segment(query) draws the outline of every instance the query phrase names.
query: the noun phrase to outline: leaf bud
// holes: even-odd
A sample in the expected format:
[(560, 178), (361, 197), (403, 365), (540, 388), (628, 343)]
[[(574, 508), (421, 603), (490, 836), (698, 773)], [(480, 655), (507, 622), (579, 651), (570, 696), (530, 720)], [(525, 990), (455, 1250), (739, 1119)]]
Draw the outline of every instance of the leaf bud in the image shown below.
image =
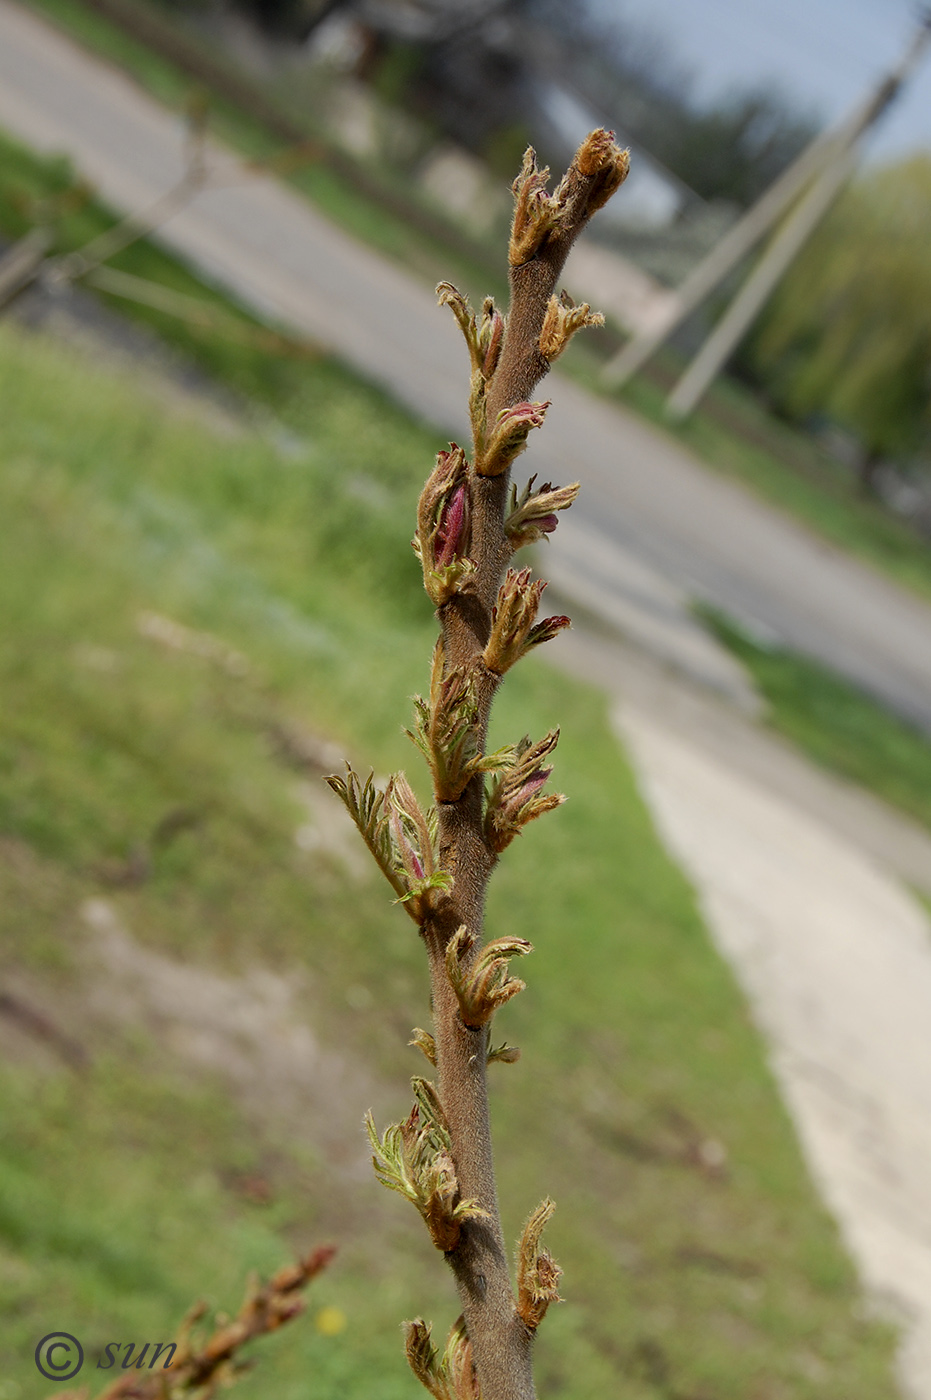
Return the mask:
[(518, 495), (516, 486), (512, 486), (508, 514), (505, 520), (505, 532), (514, 550), (533, 543), (553, 532), (558, 524), (557, 512), (569, 508), (575, 500), (580, 490), (579, 482), (566, 487), (555, 488), (547, 481), (537, 491), (533, 490), (535, 475), (530, 480), (522, 493)]
[(481, 476), (491, 477), (503, 474), (524, 449), (530, 432), (543, 424), (550, 401), (538, 402), (523, 401), (500, 411), (488, 440), (477, 457), (475, 465), (476, 473)]

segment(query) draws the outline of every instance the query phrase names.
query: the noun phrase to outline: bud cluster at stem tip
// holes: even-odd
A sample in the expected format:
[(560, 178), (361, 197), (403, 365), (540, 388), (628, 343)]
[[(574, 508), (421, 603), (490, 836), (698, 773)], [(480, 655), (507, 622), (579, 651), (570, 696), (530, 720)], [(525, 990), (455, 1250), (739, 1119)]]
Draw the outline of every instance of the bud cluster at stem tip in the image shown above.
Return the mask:
[(581, 146), (554, 193), (548, 193), (549, 169), (537, 167), (535, 152), (529, 147), (525, 154), (522, 169), (513, 186), (515, 205), (509, 250), (511, 267), (521, 267), (536, 256), (547, 239), (573, 234), (610, 198), (627, 176), (629, 169), (629, 152), (617, 147), (612, 133), (602, 128), (591, 132)]

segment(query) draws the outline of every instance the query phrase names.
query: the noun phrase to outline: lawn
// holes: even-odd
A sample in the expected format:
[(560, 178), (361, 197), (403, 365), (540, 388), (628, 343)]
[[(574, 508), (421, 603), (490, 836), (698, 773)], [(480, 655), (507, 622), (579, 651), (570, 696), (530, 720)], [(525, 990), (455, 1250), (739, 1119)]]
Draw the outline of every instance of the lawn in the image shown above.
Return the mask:
[(769, 722), (817, 763), (872, 791), (931, 829), (931, 740), (924, 732), (900, 719), (854, 685), (817, 662), (787, 648), (761, 642), (715, 609), (701, 608), (700, 614), (749, 672), (767, 703)]
[[(427, 1014), (424, 962), (410, 923), (357, 858), (320, 781), (328, 745), (381, 773), (403, 764), (422, 788), (416, 756), (401, 732), (412, 692), (425, 686), (433, 625), (408, 542), (419, 483), (438, 443), (381, 396), (325, 360), (264, 371), (215, 354), (210, 367), (266, 391), (264, 412), (211, 427), (144, 372), (92, 367), (81, 354), (5, 324), (0, 327), (0, 483), (3, 711), (0, 717), (0, 904), (4, 988), (46, 1018), (44, 1033), (0, 1015), (0, 1288), (3, 1397), (42, 1397), (31, 1354), (39, 1337), (59, 1328), (82, 1338), (90, 1357), (109, 1339), (166, 1340), (193, 1298), (230, 1310), (252, 1268), (268, 1271), (299, 1247), (332, 1238), (341, 1255), (313, 1289), (308, 1316), (262, 1345), (259, 1367), (237, 1393), (285, 1400), (412, 1399), (419, 1392), (400, 1357), (399, 1320), (424, 1313), (445, 1329), (456, 1313), (452, 1290), (412, 1211), (377, 1186), (366, 1168), (360, 1118), (372, 1106), (380, 1125), (407, 1110), (405, 1078), (423, 1067), (405, 1041)], [(563, 725), (556, 776), (571, 800), (510, 849), (493, 886), (489, 929), (535, 942), (522, 972), (529, 984), (496, 1027), (524, 1056), (495, 1075), (492, 1105), (508, 1234), (545, 1192), (559, 1201), (549, 1239), (565, 1270), (565, 1303), (548, 1316), (539, 1343), (540, 1394), (570, 1400), (806, 1400), (893, 1400), (892, 1331), (870, 1318), (834, 1227), (816, 1196), (738, 989), (706, 937), (689, 887), (659, 845), (597, 693), (529, 660), (509, 678), (495, 716), (495, 741)]]

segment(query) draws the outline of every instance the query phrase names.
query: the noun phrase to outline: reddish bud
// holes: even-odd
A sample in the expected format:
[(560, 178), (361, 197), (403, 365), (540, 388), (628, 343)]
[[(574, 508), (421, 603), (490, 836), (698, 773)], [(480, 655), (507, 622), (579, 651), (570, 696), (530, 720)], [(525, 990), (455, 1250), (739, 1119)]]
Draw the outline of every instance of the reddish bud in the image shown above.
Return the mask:
[(488, 342), (482, 366), (482, 373), (486, 380), (494, 373), (500, 353), (504, 328), (504, 320), (500, 312), (495, 309), (491, 314), (491, 322), (488, 337)]
[(568, 508), (576, 498), (579, 490), (578, 482), (566, 487), (554, 488), (550, 482), (544, 483), (538, 490), (534, 490), (535, 477), (531, 477), (524, 491), (518, 495), (517, 487), (512, 487), (508, 513), (505, 523), (505, 532), (514, 550), (537, 541), (555, 530), (558, 521), (557, 512)]
[(443, 507), (434, 539), (434, 566), (439, 569), (451, 563), (460, 550), (460, 545), (466, 518), (466, 485), (459, 485)]
[(499, 476), (506, 471), (519, 453), (524, 450), (530, 431), (542, 425), (546, 412), (550, 405), (549, 401), (539, 402), (523, 401), (501, 411), (498, 415), (488, 444), (477, 458), (475, 465), (476, 472), (483, 476)]
[(526, 650), (554, 638), (560, 631), (571, 626), (571, 619), (563, 615), (549, 617), (532, 627), (529, 632), (526, 643)]

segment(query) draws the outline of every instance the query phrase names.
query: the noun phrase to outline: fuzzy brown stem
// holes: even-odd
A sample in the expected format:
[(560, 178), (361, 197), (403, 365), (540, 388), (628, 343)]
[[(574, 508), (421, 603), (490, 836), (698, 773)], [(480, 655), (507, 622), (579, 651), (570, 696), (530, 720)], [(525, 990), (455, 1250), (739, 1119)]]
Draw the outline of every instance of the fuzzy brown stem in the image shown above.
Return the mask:
[[(532, 1333), (517, 1313), (497, 1201), (487, 1094), (488, 1027), (465, 1027), (445, 966), (445, 950), (456, 929), (464, 924), (474, 941), (464, 958), (471, 963), (480, 952), (487, 884), (496, 860), (485, 839), (483, 779), (476, 776), (456, 802), (438, 802), (440, 861), (455, 878), (450, 901), (423, 929), (430, 962), (439, 1093), (447, 1119), (461, 1198), (474, 1198), (487, 1216), (464, 1221), (458, 1246), (447, 1255), (457, 1283), (483, 1400), (535, 1400), (531, 1355)], [(487, 424), (493, 425), (499, 412), (526, 400), (550, 366), (538, 347), (546, 309), (575, 236), (619, 181), (620, 153), (604, 132), (594, 133), (580, 149), (557, 193), (562, 215), (528, 260), (511, 269), (511, 301), (500, 359), (486, 392)], [(471, 557), (477, 567), (467, 586), (439, 610), (448, 668), (464, 667), (476, 682), (478, 739), (484, 749), (490, 712), (499, 679), (486, 668), (481, 656), (489, 637), (497, 594), (512, 551), (503, 529), (510, 473), (490, 478), (472, 475)]]

